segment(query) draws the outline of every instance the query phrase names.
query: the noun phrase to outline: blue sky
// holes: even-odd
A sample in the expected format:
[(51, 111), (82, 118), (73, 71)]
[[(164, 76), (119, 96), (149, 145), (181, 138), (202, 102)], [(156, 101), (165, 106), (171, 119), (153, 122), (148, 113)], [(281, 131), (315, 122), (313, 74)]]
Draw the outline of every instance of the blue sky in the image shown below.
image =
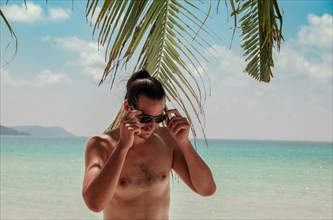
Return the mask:
[[(332, 15), (332, 0), (280, 0), (279, 3), (284, 12), (284, 40), (280, 52), (274, 52), (275, 62), (274, 77), (269, 84), (260, 83), (243, 73), (244, 61), (239, 45), (239, 40), (235, 38), (231, 51), (229, 47), (232, 32), (226, 28), (233, 26), (232, 19), (227, 22), (224, 8), (222, 6), (218, 17), (214, 12), (208, 23), (223, 40), (211, 40), (212, 48), (206, 48), (207, 56), (209, 50), (216, 56), (203, 64), (208, 72), (211, 83), (212, 93), (207, 99), (204, 106), (206, 115), (205, 130), (207, 138), (278, 140), (332, 141), (332, 34), (333, 30)], [(10, 21), (18, 37), (19, 43), (18, 53), (10, 63), (6, 63), (13, 53), (13, 44), (5, 53), (4, 49), (11, 37), (1, 20), (1, 124), (9, 126), (14, 125), (27, 125), (60, 126), (79, 136), (89, 136), (103, 131), (113, 119), (123, 100), (125, 80), (120, 80), (111, 92), (107, 79), (102, 86), (97, 87), (105, 64), (103, 49), (98, 50), (96, 41), (97, 36), (92, 37), (92, 29), (85, 17), (85, 1), (75, 1), (72, 10), (72, 1), (48, 1), (48, 5), (43, 1), (28, 1), (28, 11), (22, 1), (12, 0), (6, 6), (5, 1), (1, 0), (1, 8)]]

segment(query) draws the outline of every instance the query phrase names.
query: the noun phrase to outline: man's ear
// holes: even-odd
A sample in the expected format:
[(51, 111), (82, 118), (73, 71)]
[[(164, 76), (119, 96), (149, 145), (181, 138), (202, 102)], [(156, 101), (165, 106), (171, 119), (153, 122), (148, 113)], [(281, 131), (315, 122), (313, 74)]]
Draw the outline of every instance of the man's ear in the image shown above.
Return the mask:
[(128, 102), (128, 99), (125, 99), (123, 105), (125, 111), (128, 112), (130, 110), (130, 106)]

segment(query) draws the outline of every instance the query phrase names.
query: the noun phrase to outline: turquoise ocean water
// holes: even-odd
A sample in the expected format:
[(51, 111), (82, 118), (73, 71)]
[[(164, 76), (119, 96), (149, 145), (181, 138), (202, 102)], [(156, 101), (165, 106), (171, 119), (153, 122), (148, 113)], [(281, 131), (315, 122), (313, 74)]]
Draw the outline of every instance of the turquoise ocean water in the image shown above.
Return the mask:
[[(202, 142), (197, 148), (200, 154), (211, 168), (218, 187), (215, 195), (210, 197), (201, 197), (193, 193), (178, 179), (173, 180), (171, 187), (171, 198), (170, 219), (332, 219), (332, 143), (288, 142), (266, 141), (248, 141), (210, 140), (208, 149)], [(84, 168), (84, 151), (86, 138), (73, 138), (61, 139), (18, 137), (5, 137), (1, 136), (1, 205), (0, 219), (101, 219), (103, 214), (90, 212), (85, 206), (81, 196), (81, 187)]]

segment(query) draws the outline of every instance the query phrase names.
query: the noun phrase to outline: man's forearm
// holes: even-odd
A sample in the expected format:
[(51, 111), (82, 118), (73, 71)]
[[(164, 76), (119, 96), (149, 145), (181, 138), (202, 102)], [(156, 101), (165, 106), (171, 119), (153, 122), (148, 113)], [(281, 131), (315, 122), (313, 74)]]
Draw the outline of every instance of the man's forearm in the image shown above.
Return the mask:
[(83, 196), (86, 202), (88, 207), (94, 211), (98, 212), (102, 211), (107, 204), (112, 198), (116, 189), (121, 172), (128, 150), (122, 148), (117, 146), (106, 162), (105, 165), (96, 175), (85, 187), (83, 190)]
[(192, 183), (195, 188), (200, 195), (206, 196), (211, 195), (215, 192), (216, 188), (212, 173), (210, 169), (197, 153), (190, 142), (189, 140), (188, 142), (181, 145), (180, 148), (182, 149), (187, 165)]

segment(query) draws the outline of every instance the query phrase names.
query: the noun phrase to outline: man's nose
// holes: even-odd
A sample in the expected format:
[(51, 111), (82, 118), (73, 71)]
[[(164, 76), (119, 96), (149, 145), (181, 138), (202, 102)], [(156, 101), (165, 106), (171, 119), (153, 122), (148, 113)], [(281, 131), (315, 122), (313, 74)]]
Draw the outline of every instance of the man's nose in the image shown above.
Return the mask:
[(150, 126), (156, 126), (157, 124), (157, 123), (154, 119), (152, 120), (148, 123)]

